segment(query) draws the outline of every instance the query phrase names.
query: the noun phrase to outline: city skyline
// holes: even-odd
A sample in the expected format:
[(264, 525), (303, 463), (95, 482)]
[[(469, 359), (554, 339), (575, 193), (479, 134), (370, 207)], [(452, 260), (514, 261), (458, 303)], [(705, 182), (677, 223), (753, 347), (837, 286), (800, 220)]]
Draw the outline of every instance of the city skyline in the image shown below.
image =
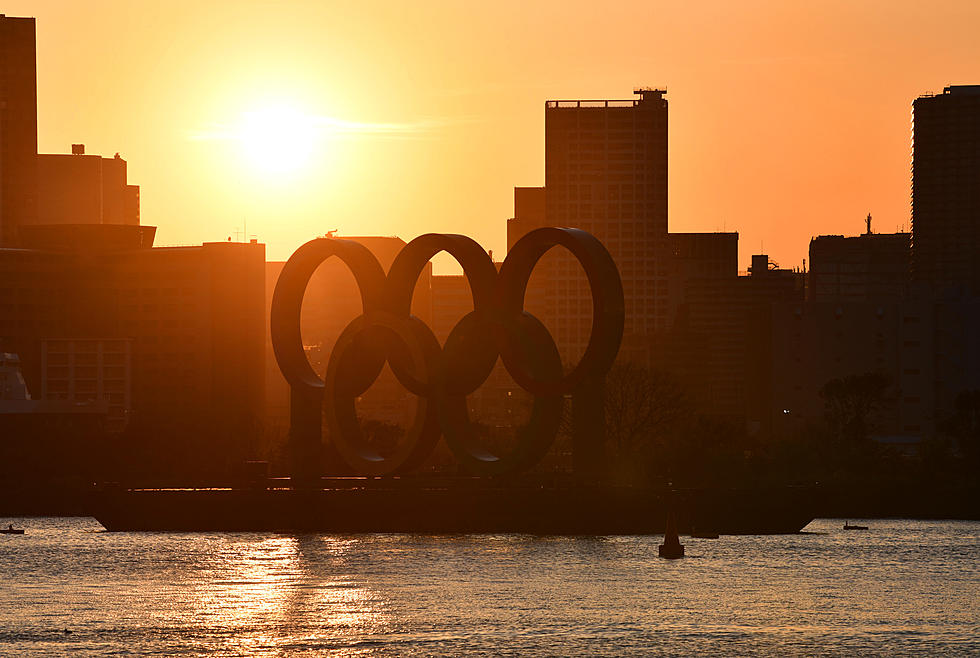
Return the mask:
[[(745, 271), (751, 253), (769, 252), (782, 267), (800, 267), (810, 237), (822, 234), (858, 234), (868, 211), (882, 233), (909, 228), (910, 111), (913, 99), (951, 84), (967, 84), (979, 48), (966, 37), (977, 9), (964, 3), (928, 13), (905, 3), (882, 15), (871, 7), (832, 5), (809, 17), (778, 6), (737, 12), (718, 5), (687, 14), (676, 8), (621, 6), (610, 12), (578, 7), (559, 15), (546, 3), (518, 15), (515, 8), (426, 7), (378, 12), (379, 7), (335, 11), (301, 3), (277, 14), (246, 5), (163, 11), (106, 2), (95, 12), (55, 1), (7, 6), (7, 14), (37, 16), (39, 151), (67, 154), (71, 143), (85, 143), (93, 153), (120, 153), (129, 163), (130, 180), (142, 187), (142, 224), (160, 226), (157, 244), (191, 244), (226, 238), (244, 230), (268, 244), (270, 260), (282, 260), (306, 239), (338, 227), (345, 234), (397, 235), (407, 240), (425, 231), (463, 231), (500, 254), (505, 250), (504, 220), (512, 215), (512, 187), (544, 184), (542, 106), (546, 100), (568, 98), (628, 98), (633, 86), (666, 86), (670, 103), (668, 209), (670, 231), (739, 231), (739, 268)], [(241, 139), (276, 153), (248, 123), (263, 112), (296, 117), (319, 137), (308, 152), (289, 151), (308, 164), (273, 176), (243, 154)], [(441, 37), (421, 45), (410, 38), (412, 27), (430, 21)], [(436, 261), (437, 272), (451, 271), (445, 261)]]
[(864, 2), (697, 4), (423, 0), (170, 3), (44, 0), (4, 7), (0, 17), (0, 550), (0, 654), (389, 655), (980, 655), (980, 163), (979, 5)]

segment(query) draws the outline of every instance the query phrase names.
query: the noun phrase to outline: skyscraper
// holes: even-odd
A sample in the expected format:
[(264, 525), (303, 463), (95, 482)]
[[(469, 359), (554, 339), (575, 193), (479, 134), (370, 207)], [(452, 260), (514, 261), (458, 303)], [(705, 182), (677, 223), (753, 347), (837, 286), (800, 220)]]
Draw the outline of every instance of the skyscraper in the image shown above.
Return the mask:
[(33, 219), (36, 214), (37, 192), (37, 96), (35, 40), (35, 20), (31, 18), (14, 18), (0, 14), (0, 246), (14, 245), (17, 239), (17, 226)]
[(980, 295), (980, 196), (980, 85), (946, 87), (942, 94), (923, 96), (913, 101), (912, 225), (913, 261), (914, 280), (930, 286), (939, 295), (961, 294)]
[[(607, 247), (618, 265), (623, 280), (626, 306), (625, 347), (667, 325), (665, 265), (653, 256), (665, 252), (667, 233), (667, 102), (661, 89), (638, 89), (636, 100), (548, 100), (545, 109), (545, 204), (547, 225), (581, 228), (595, 234)], [(590, 295), (587, 283), (572, 258), (553, 258), (546, 268), (553, 294), (547, 295), (549, 323), (567, 359), (573, 360), (583, 351), (591, 330)]]
[(665, 90), (639, 89), (634, 100), (601, 100), (547, 101), (545, 112), (545, 186), (548, 191), (547, 204), (549, 220), (554, 225), (595, 224), (610, 229), (630, 230), (659, 238), (667, 233), (667, 100), (663, 97)]
[[(507, 224), (508, 250), (526, 233), (543, 225), (581, 228), (598, 237), (611, 253), (622, 277), (626, 315), (620, 359), (652, 366), (670, 349), (662, 344), (684, 302), (688, 285), (697, 280), (726, 281), (737, 277), (737, 233), (667, 233), (667, 103), (664, 90), (638, 89), (634, 100), (575, 100), (547, 101), (545, 108), (546, 138), (545, 187), (515, 187), (515, 215)], [(533, 273), (525, 297), (525, 307), (545, 321), (567, 363), (575, 363), (584, 350), (591, 331), (591, 297), (585, 276), (573, 258), (557, 249), (547, 253)]]

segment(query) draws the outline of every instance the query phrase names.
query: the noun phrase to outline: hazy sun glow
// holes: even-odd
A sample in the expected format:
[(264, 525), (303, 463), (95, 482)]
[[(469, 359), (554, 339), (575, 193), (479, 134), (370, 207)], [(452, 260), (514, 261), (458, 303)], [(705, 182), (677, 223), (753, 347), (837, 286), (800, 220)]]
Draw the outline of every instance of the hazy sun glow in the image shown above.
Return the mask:
[(292, 107), (279, 105), (258, 108), (243, 113), (234, 131), (243, 153), (252, 168), (263, 174), (276, 175), (290, 174), (304, 169), (309, 163), (320, 136), (316, 120)]
[[(868, 211), (881, 232), (909, 227), (910, 104), (918, 95), (978, 80), (980, 4), (977, 0), (795, 3), (776, 0), (749, 1), (573, 3), (557, 1), (331, 3), (320, 0), (295, 0), (282, 12), (255, 0), (162, 3), (103, 0), (95, 13), (76, 0), (8, 0), (0, 12), (37, 17), (38, 141), (42, 153), (63, 153), (71, 143), (85, 142), (90, 152), (110, 156), (117, 151), (129, 162), (129, 180), (143, 189), (142, 222), (159, 225), (157, 243), (197, 243), (227, 236), (228, 207), (248, 204), (247, 213), (274, 260), (284, 260), (311, 236), (336, 227), (349, 234), (413, 236), (428, 232), (459, 232), (461, 216), (468, 218), (465, 233), (499, 254), (506, 248), (506, 218), (513, 217), (514, 187), (544, 185), (544, 101), (551, 99), (630, 99), (634, 86), (667, 86), (669, 107), (669, 227), (672, 232), (739, 231), (740, 268), (763, 249), (783, 266), (800, 265), (814, 234), (861, 234)], [(275, 115), (300, 118), (297, 126), (262, 120)], [(257, 137), (241, 143), (237, 130), (246, 127)], [(345, 220), (322, 225), (326, 211)], [(658, 25), (658, 39), (649, 39), (650, 25)]]

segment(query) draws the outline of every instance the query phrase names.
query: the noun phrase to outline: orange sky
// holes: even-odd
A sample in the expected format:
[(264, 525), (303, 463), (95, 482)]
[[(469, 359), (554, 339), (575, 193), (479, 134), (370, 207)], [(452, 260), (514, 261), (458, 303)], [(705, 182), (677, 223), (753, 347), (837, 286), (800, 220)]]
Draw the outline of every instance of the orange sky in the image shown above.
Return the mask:
[[(41, 0), (4, 3), (6, 15), (37, 17), (40, 152), (68, 152), (71, 142), (85, 142), (89, 153), (120, 154), (129, 161), (130, 181), (141, 186), (143, 223), (159, 226), (157, 244), (190, 244), (225, 239), (247, 220), (248, 232), (267, 244), (269, 259), (285, 259), (301, 242), (335, 228), (346, 234), (396, 234), (406, 239), (427, 231), (466, 233), (502, 255), (514, 185), (543, 185), (543, 103), (549, 98), (629, 98), (634, 85), (667, 86), (670, 106), (669, 217), (671, 231), (739, 230), (741, 268), (761, 247), (783, 266), (800, 265), (812, 234), (859, 233), (869, 210), (880, 232), (909, 226), (910, 101), (949, 84), (980, 83), (979, 2), (673, 2), (403, 2), (183, 2)], [(288, 105), (317, 125), (309, 161), (287, 175), (263, 173), (236, 140), (224, 137), (247, 112), (269, 106)]]

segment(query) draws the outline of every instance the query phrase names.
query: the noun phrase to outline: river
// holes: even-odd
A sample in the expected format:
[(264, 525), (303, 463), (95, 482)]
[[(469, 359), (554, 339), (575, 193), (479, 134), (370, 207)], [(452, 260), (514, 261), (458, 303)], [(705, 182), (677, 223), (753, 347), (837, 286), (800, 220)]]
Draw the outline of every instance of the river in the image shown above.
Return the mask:
[(0, 520), (28, 530), (24, 536), (0, 534), (0, 655), (236, 655), (433, 656), (481, 652), (490, 655), (780, 655), (979, 654), (980, 645), (980, 522), (869, 520), (869, 531), (842, 531), (842, 520), (816, 519), (803, 534), (783, 536), (724, 536), (713, 540), (682, 537), (688, 557), (671, 562), (656, 557), (660, 536), (570, 537), (514, 535), (280, 535), (268, 533), (108, 533), (92, 518), (25, 518)]

